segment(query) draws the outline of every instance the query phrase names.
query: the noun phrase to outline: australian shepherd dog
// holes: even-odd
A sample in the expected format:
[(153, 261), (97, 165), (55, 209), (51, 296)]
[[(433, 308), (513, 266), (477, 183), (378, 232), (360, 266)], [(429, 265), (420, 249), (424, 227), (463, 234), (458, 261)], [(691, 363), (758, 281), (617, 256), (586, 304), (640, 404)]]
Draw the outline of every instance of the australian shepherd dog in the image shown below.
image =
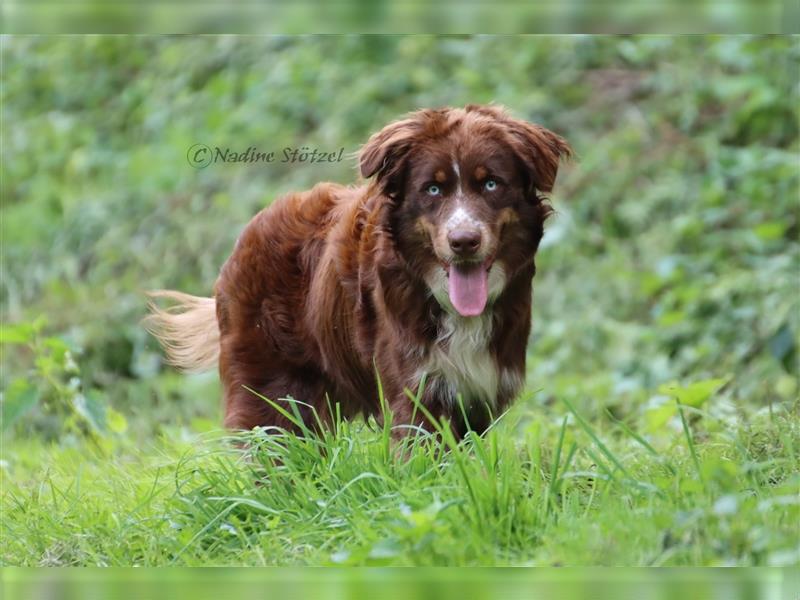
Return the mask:
[(429, 416), (448, 423), (458, 438), (470, 430), (481, 432), (512, 402), (524, 383), (527, 339), (531, 328), (532, 282), (536, 269), (534, 259), (551, 208), (545, 196), (553, 188), (560, 160), (571, 152), (565, 140), (543, 127), (513, 118), (497, 106), (469, 105), (465, 107), (416, 111), (376, 132), (359, 151), (359, 168), (364, 181), (355, 187), (321, 182), (309, 190), (284, 196), (257, 214), (244, 229), (214, 286), (211, 299), (169, 291), (151, 293), (174, 302), (171, 308), (152, 307), (146, 326), (162, 343), (172, 364), (189, 371), (207, 370), (218, 363), (224, 394), (226, 427), (241, 429), (265, 426), (297, 429), (270, 401), (294, 398), (306, 422), (330, 422), (332, 405), (346, 418), (362, 415), (382, 418), (379, 385), (398, 437), (416, 428), (432, 429)]

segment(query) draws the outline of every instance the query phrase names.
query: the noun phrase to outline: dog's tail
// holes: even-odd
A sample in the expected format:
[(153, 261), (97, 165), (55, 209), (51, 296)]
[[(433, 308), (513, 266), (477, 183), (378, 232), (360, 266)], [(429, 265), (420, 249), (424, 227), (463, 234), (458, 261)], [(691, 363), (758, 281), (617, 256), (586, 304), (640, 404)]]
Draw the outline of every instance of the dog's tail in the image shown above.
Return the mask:
[[(157, 338), (166, 351), (168, 363), (186, 372), (199, 372), (208, 370), (214, 367), (218, 361), (220, 350), (219, 344), (220, 336), (216, 313), (215, 298), (198, 297), (176, 291), (164, 290), (156, 290), (147, 293), (151, 301), (148, 307), (150, 313), (142, 322), (146, 330)], [(163, 298), (176, 302), (173, 306), (166, 309), (159, 308), (153, 300)]]

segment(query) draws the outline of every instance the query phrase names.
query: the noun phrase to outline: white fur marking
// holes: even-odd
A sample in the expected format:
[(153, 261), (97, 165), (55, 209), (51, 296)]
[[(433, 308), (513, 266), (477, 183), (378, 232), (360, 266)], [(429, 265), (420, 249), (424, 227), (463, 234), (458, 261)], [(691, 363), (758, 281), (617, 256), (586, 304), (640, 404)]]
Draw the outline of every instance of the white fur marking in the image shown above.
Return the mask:
[(493, 301), (497, 299), (504, 288), (506, 283), (506, 276), (505, 271), (502, 265), (495, 263), (491, 268), (489, 272), (488, 285), (488, 300)]
[(458, 165), (455, 159), (452, 164), (456, 176), (457, 182), (457, 193), (460, 197), (462, 195), (462, 191), (460, 175), (460, 170)]
[(432, 390), (437, 397), (448, 403), (455, 403), (459, 392), (466, 406), (475, 401), (483, 402), (492, 407), (496, 404), (500, 373), (488, 348), (492, 327), (492, 316), (490, 311), (478, 317), (466, 318), (447, 313), (444, 317), (442, 332), (432, 348), (426, 364), (416, 375), (417, 382), (421, 379), (423, 373), (427, 373), (427, 385), (435, 386)]
[(461, 226), (470, 226), (477, 229), (482, 229), (482, 223), (476, 219), (464, 208), (459, 203), (446, 222), (445, 227), (447, 231), (451, 231)]

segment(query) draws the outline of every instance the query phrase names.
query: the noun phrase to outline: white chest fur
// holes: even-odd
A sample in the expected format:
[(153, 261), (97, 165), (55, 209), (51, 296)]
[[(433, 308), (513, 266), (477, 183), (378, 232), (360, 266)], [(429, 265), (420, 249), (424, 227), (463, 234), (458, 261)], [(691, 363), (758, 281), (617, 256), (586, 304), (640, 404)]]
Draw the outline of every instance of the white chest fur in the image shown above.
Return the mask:
[(437, 397), (448, 403), (455, 403), (459, 393), (467, 406), (474, 401), (484, 402), (490, 406), (495, 406), (500, 380), (499, 370), (489, 348), (492, 330), (492, 317), (490, 312), (479, 317), (467, 318), (451, 314), (445, 314), (439, 337), (430, 352), (426, 363), (418, 375), (421, 377), (423, 372), (427, 373), (426, 388)]

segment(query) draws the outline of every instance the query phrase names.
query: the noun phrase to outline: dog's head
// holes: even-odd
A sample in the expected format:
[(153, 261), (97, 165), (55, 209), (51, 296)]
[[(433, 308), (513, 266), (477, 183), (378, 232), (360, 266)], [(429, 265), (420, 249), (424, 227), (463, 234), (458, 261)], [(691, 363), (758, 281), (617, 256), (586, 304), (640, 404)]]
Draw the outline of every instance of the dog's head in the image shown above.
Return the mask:
[(467, 317), (481, 315), (488, 303), (496, 299), (513, 276), (532, 261), (543, 233), (543, 223), (551, 211), (542, 194), (552, 191), (561, 157), (569, 154), (570, 148), (563, 139), (546, 129), (511, 117), (498, 107), (469, 105), (463, 109), (422, 110), (389, 125), (371, 137), (360, 152), (360, 166), (363, 177), (373, 177), (390, 204), (385, 225), (393, 237), (397, 250), (413, 272), (420, 274), (442, 307)]

